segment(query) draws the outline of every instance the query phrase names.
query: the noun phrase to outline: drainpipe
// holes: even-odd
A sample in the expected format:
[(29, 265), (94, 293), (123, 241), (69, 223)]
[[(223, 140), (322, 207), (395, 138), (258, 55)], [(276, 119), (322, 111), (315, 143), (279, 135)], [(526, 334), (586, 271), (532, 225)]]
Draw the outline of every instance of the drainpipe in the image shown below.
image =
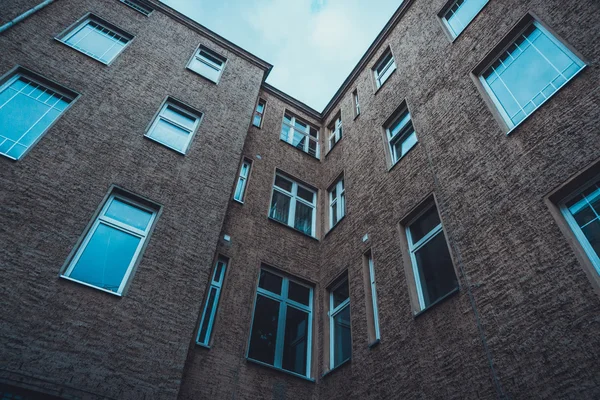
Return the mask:
[(45, 1), (27, 11), (5, 24), (0, 27), (0, 33), (4, 32), (16, 24), (20, 22), (39, 10), (54, 2), (56, 0), (45, 0)]

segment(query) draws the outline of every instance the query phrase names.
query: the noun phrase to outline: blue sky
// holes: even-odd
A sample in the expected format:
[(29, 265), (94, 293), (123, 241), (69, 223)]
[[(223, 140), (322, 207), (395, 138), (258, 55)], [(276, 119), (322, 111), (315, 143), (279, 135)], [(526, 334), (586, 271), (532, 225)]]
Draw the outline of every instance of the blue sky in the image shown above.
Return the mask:
[(161, 0), (166, 4), (178, 10), (229, 40), (274, 65), (267, 82), (318, 110), (322, 110), (402, 1), (400, 0), (188, 0)]

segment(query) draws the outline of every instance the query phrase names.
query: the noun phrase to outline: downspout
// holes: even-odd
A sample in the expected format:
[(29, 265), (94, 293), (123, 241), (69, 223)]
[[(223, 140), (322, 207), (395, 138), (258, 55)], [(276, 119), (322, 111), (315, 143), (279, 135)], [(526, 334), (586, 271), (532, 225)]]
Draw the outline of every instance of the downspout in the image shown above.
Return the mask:
[(42, 9), (48, 5), (54, 2), (56, 0), (45, 0), (45, 1), (27, 11), (5, 24), (0, 27), (0, 33), (4, 32), (16, 24), (20, 22), (28, 17), (34, 13)]

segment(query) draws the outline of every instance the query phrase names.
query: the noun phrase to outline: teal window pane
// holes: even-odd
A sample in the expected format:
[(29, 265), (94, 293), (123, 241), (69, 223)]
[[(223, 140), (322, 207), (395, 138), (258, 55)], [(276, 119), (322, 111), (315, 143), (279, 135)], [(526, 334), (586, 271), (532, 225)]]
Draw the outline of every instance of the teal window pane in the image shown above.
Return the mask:
[(153, 214), (140, 208), (115, 198), (112, 201), (105, 214), (106, 216), (114, 219), (128, 225), (144, 231), (147, 229)]

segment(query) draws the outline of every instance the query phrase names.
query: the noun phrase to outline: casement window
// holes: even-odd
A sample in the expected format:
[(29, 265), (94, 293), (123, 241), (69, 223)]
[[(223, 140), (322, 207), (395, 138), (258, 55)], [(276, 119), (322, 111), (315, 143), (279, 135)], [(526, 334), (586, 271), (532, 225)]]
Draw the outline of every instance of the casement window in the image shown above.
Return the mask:
[(0, 154), (15, 160), (19, 160), (30, 149), (36, 144), (48, 129), (65, 111), (77, 96), (77, 94), (62, 87), (58, 88), (45, 84), (42, 78), (33, 74), (27, 73), (20, 68), (0, 86)]
[(396, 65), (392, 54), (391, 49), (388, 48), (386, 52), (377, 63), (373, 69), (375, 79), (377, 88), (381, 87), (389, 77), (394, 70), (396, 69)]
[(266, 101), (262, 99), (259, 99), (259, 100), (256, 107), (253, 118), (253, 125), (256, 127), (261, 128), (265, 110), (266, 105)]
[(222, 288), (228, 262), (228, 259), (224, 257), (219, 257), (214, 269), (201, 320), (198, 331), (198, 335), (196, 339), (197, 343), (204, 346), (209, 346), (212, 331)]
[(328, 140), (329, 144), (329, 150), (331, 150), (342, 138), (343, 133), (342, 130), (342, 125), (341, 116), (338, 116), (328, 128), (329, 130), (329, 136)]
[(298, 230), (310, 236), (315, 237), (316, 225), (316, 191), (306, 186), (304, 186), (289, 178), (276, 174), (273, 187), (273, 191), (269, 217)]
[(249, 159), (244, 159), (240, 168), (240, 171), (234, 195), (234, 200), (243, 203), (248, 179), (251, 168), (252, 163)]
[(342, 175), (330, 188), (328, 192), (329, 194), (329, 211), (330, 229), (334, 227), (345, 215), (345, 197), (344, 178)]
[(354, 109), (355, 116), (356, 118), (359, 114), (360, 116), (360, 106), (358, 93), (357, 89), (352, 93)]
[(593, 183), (569, 197), (560, 204), (560, 209), (563, 215), (581, 246), (590, 260), (596, 272), (600, 275), (600, 178), (597, 178)]
[(261, 268), (257, 290), (247, 357), (250, 359), (306, 377), (310, 377), (311, 369), (313, 289), (295, 280)]
[(453, 0), (444, 13), (442, 19), (453, 38), (456, 38), (477, 15), (488, 2), (490, 0)]
[(479, 76), (479, 80), (493, 102), (509, 129), (513, 128), (531, 114), (579, 72), (584, 68), (585, 64), (574, 54), (539, 23), (532, 19), (520, 33), (508, 48), (504, 48), (498, 57)]
[(119, 0), (123, 3), (142, 14), (146, 16), (150, 15), (152, 13), (153, 9), (150, 7), (135, 0)]
[(406, 234), (420, 310), (424, 309), (457, 289), (458, 283), (456, 275), (445, 238), (441, 221), (436, 206), (432, 205), (414, 219), (406, 228)]
[(90, 16), (59, 40), (67, 45), (103, 63), (108, 64), (114, 60), (119, 53), (121, 53), (126, 46), (133, 38), (133, 36), (94, 16)]
[(145, 136), (183, 154), (186, 153), (202, 118), (202, 113), (191, 109), (172, 99), (168, 99), (163, 105), (155, 118)]
[(283, 121), (281, 130), (280, 139), (305, 152), (314, 157), (319, 158), (319, 139), (318, 130), (307, 123), (300, 120), (294, 116), (286, 112)]
[(200, 46), (190, 61), (187, 67), (208, 79), (216, 83), (218, 83), (221, 76), (227, 60), (226, 58), (203, 46)]
[(329, 314), (330, 336), (330, 369), (333, 369), (351, 358), (352, 347), (351, 336), (350, 305), (348, 278), (344, 278), (329, 290), (330, 309)]
[(113, 191), (105, 203), (80, 245), (62, 276), (69, 279), (112, 293), (121, 295), (130, 277), (137, 261), (141, 259), (144, 246), (149, 239), (151, 230), (157, 216), (158, 206)]
[(364, 254), (364, 260), (365, 288), (367, 312), (368, 330), (370, 342), (373, 343), (380, 339), (379, 317), (378, 312), (377, 295), (375, 275), (375, 268), (372, 253), (370, 250)]
[(410, 113), (407, 108), (403, 108), (392, 120), (392, 121), (386, 128), (386, 138), (387, 138), (392, 165), (398, 162), (417, 142), (417, 137), (412, 122)]

